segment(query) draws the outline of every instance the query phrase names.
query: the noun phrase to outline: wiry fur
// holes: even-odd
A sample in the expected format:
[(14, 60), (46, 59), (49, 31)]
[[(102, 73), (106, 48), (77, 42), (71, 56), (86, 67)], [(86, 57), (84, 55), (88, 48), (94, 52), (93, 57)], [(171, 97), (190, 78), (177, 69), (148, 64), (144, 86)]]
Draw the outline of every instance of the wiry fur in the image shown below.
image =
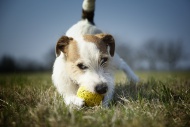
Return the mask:
[[(103, 32), (95, 26), (93, 25), (93, 21), (88, 19), (88, 15), (85, 19), (85, 17), (80, 21), (74, 25), (66, 32), (66, 36), (64, 36), (58, 41), (56, 49), (56, 53), (57, 57), (54, 64), (52, 78), (53, 82), (56, 87), (58, 91), (64, 98), (66, 105), (75, 105), (81, 107), (85, 104), (84, 100), (76, 96), (76, 92), (80, 86), (85, 86), (88, 90), (92, 92), (96, 92), (95, 88), (97, 85), (104, 84), (108, 87), (107, 93), (104, 93), (105, 96), (103, 101), (103, 105), (107, 106), (110, 99), (112, 99), (114, 88), (113, 68), (115, 67), (123, 70), (131, 81), (136, 82), (138, 81), (138, 78), (126, 63), (121, 59), (117, 53), (114, 54), (115, 44), (113, 37), (111, 35), (103, 34)], [(89, 12), (89, 11), (94, 13), (95, 0), (84, 0), (83, 5), (83, 12), (85, 11)], [(81, 62), (83, 64), (88, 68), (83, 70), (78, 67)], [(103, 58), (107, 58), (108, 60), (102, 64)]]

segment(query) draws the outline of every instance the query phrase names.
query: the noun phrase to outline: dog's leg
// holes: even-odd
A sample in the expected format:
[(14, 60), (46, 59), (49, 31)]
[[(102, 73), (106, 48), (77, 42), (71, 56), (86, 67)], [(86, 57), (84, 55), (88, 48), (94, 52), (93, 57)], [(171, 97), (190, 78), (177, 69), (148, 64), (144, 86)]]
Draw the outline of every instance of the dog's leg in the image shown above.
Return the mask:
[(110, 101), (113, 97), (113, 91), (111, 91), (107, 93), (104, 98), (102, 104), (103, 107), (107, 108)]
[(76, 96), (78, 95), (76, 95), (78, 88), (78, 86), (72, 83), (72, 82), (68, 77), (64, 75), (65, 76), (61, 76), (61, 73), (58, 73), (58, 71), (53, 71), (55, 72), (52, 76), (52, 77), (54, 84), (58, 91), (62, 96), (64, 100), (64, 101), (67, 106), (74, 105), (79, 108), (83, 107), (84, 103), (85, 104), (84, 100)]
[(65, 104), (68, 105), (72, 106), (73, 105), (79, 107), (77, 108), (81, 108), (85, 105), (85, 101), (81, 98), (80, 98), (73, 94), (74, 95), (66, 95), (64, 98)]
[(120, 58), (120, 57), (117, 53), (114, 55), (113, 62), (114, 66), (118, 69), (120, 69), (124, 71), (127, 76), (130, 82), (131, 81), (135, 83), (137, 83), (139, 80), (138, 76), (134, 73), (134, 72), (122, 58)]
[(109, 83), (108, 88), (108, 90), (104, 97), (103, 101), (102, 102), (102, 106), (106, 108), (107, 108), (110, 102), (110, 100), (112, 100), (114, 92), (115, 87), (114, 80), (113, 76), (111, 80), (110, 78), (108, 85)]
[(85, 105), (85, 101), (81, 98), (77, 97), (76, 93), (78, 89), (78, 87), (72, 83), (68, 83), (70, 84), (65, 85), (65, 89), (63, 94), (64, 100), (66, 105), (71, 106), (75, 106), (79, 108), (83, 107)]
[(63, 93), (62, 94), (66, 105), (69, 106), (75, 106), (79, 108), (83, 107), (85, 104), (84, 100), (81, 98), (77, 97), (76, 93), (78, 88), (77, 87), (77, 86), (71, 83), (66, 85), (65, 85), (64, 89), (65, 89)]

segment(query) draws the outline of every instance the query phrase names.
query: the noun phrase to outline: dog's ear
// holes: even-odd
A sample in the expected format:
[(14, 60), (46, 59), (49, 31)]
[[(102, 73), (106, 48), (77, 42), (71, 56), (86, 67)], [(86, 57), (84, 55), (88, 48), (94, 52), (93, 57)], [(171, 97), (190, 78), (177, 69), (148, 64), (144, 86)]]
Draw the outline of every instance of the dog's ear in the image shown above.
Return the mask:
[(106, 42), (107, 47), (108, 45), (110, 49), (109, 50), (110, 55), (113, 57), (114, 56), (115, 48), (115, 41), (112, 35), (108, 34), (97, 34), (96, 36), (100, 38), (101, 38), (101, 39), (105, 44)]
[(67, 53), (68, 47), (70, 41), (74, 39), (73, 38), (65, 36), (62, 36), (58, 41), (56, 47), (56, 56), (58, 57), (61, 53), (62, 51), (65, 55)]

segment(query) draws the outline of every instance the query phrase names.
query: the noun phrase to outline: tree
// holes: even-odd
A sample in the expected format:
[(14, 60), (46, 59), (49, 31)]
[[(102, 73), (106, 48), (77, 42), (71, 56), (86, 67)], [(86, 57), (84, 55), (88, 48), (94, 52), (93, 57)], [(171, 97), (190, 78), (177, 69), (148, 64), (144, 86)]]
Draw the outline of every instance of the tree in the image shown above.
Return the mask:
[(48, 64), (45, 65), (47, 70), (52, 70), (53, 64), (55, 60), (56, 56), (55, 53), (55, 49), (53, 48), (51, 48), (47, 53), (45, 57), (46, 59), (46, 63)]
[(6, 55), (7, 56), (3, 56), (0, 62), (0, 72), (11, 72), (16, 71), (16, 68), (17, 70), (15, 59), (14, 61), (13, 57)]
[(144, 60), (148, 61), (149, 65), (149, 69), (152, 70), (156, 70), (157, 68), (157, 66), (156, 65), (159, 60), (159, 58), (157, 57), (160, 51), (159, 42), (158, 40), (151, 39), (149, 40), (144, 44), (142, 45), (144, 46), (141, 46), (140, 50), (138, 54), (139, 54), (139, 58), (142, 60)]
[(180, 60), (182, 57), (183, 52), (182, 48), (183, 42), (181, 40), (173, 41), (162, 41), (158, 40), (152, 39), (148, 41), (142, 46), (141, 47), (141, 51), (140, 49), (139, 57), (144, 60), (144, 59), (148, 61), (149, 65), (149, 69), (152, 70), (158, 69), (157, 65), (160, 63), (163, 65), (165, 65), (165, 68), (158, 68), (160, 69), (164, 69), (169, 68), (167, 69), (174, 70), (176, 66), (176, 65)]
[(163, 62), (164, 62), (169, 66), (167, 67), (171, 70), (177, 69), (175, 68), (177, 63), (179, 62), (182, 57), (183, 52), (182, 48), (183, 42), (180, 40), (176, 40), (178, 41), (171, 41), (161, 45), (162, 49), (162, 53), (161, 51), (159, 55), (160, 56), (160, 60)]

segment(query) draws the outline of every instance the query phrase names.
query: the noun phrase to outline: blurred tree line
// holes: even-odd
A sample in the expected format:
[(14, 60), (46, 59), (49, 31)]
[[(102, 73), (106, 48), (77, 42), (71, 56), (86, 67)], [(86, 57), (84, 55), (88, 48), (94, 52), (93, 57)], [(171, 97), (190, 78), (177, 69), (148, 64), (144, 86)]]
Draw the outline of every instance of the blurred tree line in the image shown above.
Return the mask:
[[(125, 59), (131, 67), (137, 70), (179, 70), (183, 68), (178, 66), (181, 61), (190, 61), (190, 57), (188, 57), (185, 53), (183, 49), (183, 41), (181, 40), (161, 41), (163, 40), (150, 39), (144, 43), (137, 49), (131, 48), (130, 45), (119, 45), (117, 48), (118, 53), (122, 56), (121, 57)], [(185, 68), (186, 70), (190, 70), (190, 66), (187, 67), (189, 68)]]
[(0, 59), (0, 73), (21, 72), (29, 72), (46, 71), (47, 69), (48, 68), (35, 61), (27, 59), (16, 60), (15, 58), (9, 55), (6, 55), (4, 56)]
[[(177, 66), (180, 62), (181, 61), (185, 61), (190, 60), (189, 56), (184, 53), (183, 48), (183, 42), (182, 40), (170, 41), (164, 41), (153, 39), (151, 39), (142, 44), (139, 49), (131, 47), (129, 44), (119, 43), (122, 45), (117, 45), (117, 40), (116, 38), (116, 43), (117, 47), (116, 50), (117, 52), (133, 69), (138, 70), (177, 70), (182, 69)], [(39, 62), (31, 60), (25, 59), (17, 60), (13, 57), (9, 55), (6, 55), (1, 58), (0, 59), (0, 73), (9, 72), (26, 72), (47, 71), (52, 71), (53, 63), (55, 59), (55, 54), (54, 47), (47, 52), (44, 59), (45, 63), (46, 64), (37, 63)], [(189, 65), (186, 69), (186, 70), (190, 70), (190, 66)]]

